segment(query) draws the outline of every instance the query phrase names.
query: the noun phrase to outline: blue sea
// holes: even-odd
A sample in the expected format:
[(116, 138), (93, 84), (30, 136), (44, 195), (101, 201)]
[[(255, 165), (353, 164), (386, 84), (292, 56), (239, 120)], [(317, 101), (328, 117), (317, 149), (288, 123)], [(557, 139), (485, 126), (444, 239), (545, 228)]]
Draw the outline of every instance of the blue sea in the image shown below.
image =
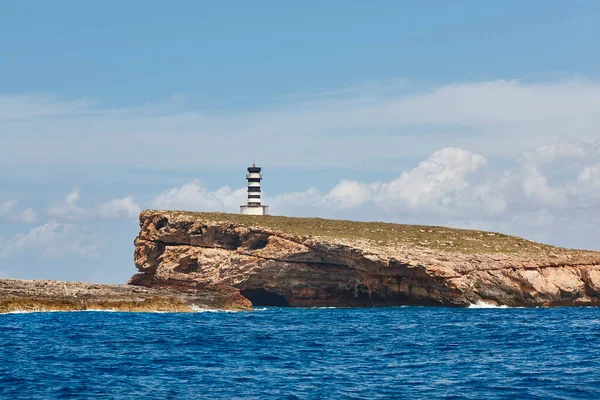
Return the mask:
[(419, 307), (335, 309), (262, 308), (248, 312), (153, 313), (75, 312), (0, 314), (0, 397), (15, 399), (104, 398), (185, 399), (237, 398), (244, 399), (381, 399), (404, 398), (427, 399), (600, 399), (600, 308), (554, 308), (550, 309), (490, 308), (457, 309)]

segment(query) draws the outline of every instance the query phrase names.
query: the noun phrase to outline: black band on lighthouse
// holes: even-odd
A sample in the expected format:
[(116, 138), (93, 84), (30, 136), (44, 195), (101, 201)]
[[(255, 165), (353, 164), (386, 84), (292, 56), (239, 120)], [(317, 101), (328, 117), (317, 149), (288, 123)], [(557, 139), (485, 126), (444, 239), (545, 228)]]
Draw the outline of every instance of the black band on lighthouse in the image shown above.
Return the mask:
[(252, 166), (247, 168), (248, 174), (246, 175), (247, 183), (247, 201), (246, 205), (240, 207), (241, 214), (256, 215), (268, 215), (268, 207), (261, 204), (261, 182), (262, 178), (261, 173), (261, 168), (253, 164)]

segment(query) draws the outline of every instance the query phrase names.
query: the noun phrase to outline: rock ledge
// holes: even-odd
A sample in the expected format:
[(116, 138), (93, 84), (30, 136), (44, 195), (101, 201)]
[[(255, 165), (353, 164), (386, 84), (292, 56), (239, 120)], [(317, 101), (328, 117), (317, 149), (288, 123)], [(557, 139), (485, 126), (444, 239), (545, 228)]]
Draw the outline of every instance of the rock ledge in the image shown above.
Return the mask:
[(231, 309), (236, 310), (249, 309), (252, 305), (236, 291), (208, 291), (196, 294), (192, 293), (186, 293), (125, 285), (106, 285), (81, 282), (68, 282), (45, 280), (0, 279), (0, 313), (19, 311), (65, 311), (88, 310), (104, 310), (146, 312), (156, 311), (171, 312), (191, 312), (203, 309)]

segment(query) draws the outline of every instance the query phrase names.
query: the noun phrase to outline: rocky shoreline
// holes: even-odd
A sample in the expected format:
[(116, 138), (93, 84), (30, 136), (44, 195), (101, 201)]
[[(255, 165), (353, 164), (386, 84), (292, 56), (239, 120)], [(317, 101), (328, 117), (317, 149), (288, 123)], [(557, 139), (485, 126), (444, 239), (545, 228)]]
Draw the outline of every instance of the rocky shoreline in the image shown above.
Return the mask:
[(198, 293), (185, 293), (126, 285), (108, 285), (79, 282), (69, 282), (45, 280), (0, 279), (0, 313), (20, 311), (68, 311), (101, 310), (140, 312), (192, 312), (204, 309), (214, 309), (243, 310), (251, 308), (251, 304), (244, 298), (235, 292), (220, 291), (202, 291)]

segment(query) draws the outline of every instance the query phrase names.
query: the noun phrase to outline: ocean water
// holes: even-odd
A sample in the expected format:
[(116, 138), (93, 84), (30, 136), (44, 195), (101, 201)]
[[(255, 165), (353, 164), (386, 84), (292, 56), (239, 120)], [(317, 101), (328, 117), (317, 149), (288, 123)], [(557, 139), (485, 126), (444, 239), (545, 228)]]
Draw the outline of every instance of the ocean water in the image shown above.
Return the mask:
[(505, 309), (483, 308), (459, 309), (416, 307), (361, 309), (315, 309), (265, 308), (250, 312), (203, 312), (188, 314), (166, 313), (64, 312), (11, 314), (0, 315), (0, 397), (36, 399), (85, 398), (208, 399), (212, 398), (337, 399), (418, 398), (471, 399), (600, 399), (600, 308)]

